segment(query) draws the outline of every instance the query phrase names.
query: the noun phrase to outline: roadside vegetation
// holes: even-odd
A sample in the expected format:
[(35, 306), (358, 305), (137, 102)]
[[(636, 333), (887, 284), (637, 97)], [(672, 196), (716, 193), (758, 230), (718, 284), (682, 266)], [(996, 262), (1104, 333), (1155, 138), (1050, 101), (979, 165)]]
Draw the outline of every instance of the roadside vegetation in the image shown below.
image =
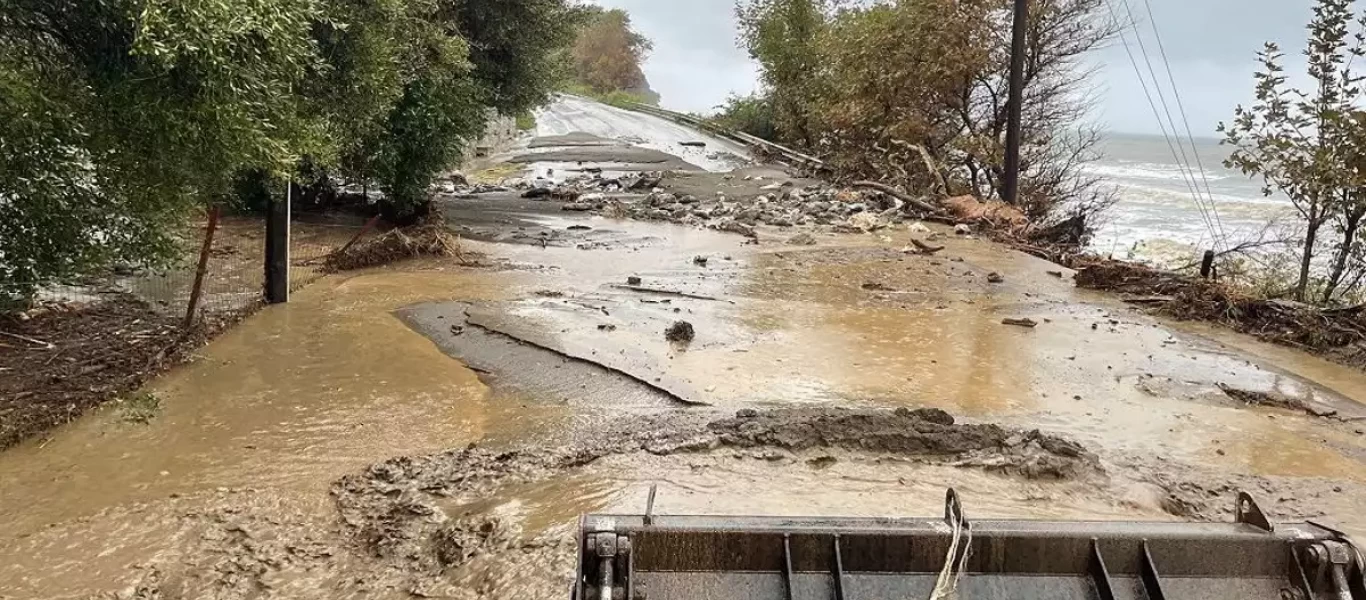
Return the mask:
[[(1009, 45), (1008, 4), (992, 0), (903, 2), (854, 5), (824, 0), (741, 0), (737, 8), (742, 44), (760, 64), (763, 89), (755, 96), (730, 98), (716, 118), (718, 123), (797, 147), (824, 159), (843, 180), (875, 179), (912, 190), (934, 190), (944, 196), (971, 195), (983, 201), (998, 197), (1003, 173)], [(1032, 15), (1025, 78), (1024, 158), (1019, 209), (1037, 225), (1091, 217), (1111, 202), (1111, 193), (1079, 168), (1094, 157), (1099, 132), (1085, 123), (1088, 72), (1081, 57), (1111, 39), (1118, 31), (1101, 0), (1037, 0)], [(1068, 241), (1080, 246), (1084, 234)]]
[(595, 99), (609, 105), (625, 108), (635, 104), (658, 105), (659, 95), (653, 91), (641, 67), (654, 46), (648, 38), (635, 31), (629, 13), (620, 9), (605, 9), (592, 4), (575, 7), (576, 37), (571, 47), (567, 49), (562, 57), (565, 79), (560, 86), (562, 91)]
[(161, 267), (179, 258), (184, 228), (204, 206), (214, 203), (260, 209), (292, 179), (303, 194), (328, 194), (335, 178), (366, 183), (383, 191), (382, 212), (395, 222), (415, 222), (426, 212), (429, 185), (438, 174), (458, 163), (468, 141), (480, 137), (490, 114), (520, 115), (545, 102), (563, 77), (557, 57), (574, 42), (577, 22), (568, 0), (337, 0), (192, 2), (188, 0), (19, 0), (0, 4), (0, 297), (19, 304), (47, 282), (98, 272), (115, 265)]

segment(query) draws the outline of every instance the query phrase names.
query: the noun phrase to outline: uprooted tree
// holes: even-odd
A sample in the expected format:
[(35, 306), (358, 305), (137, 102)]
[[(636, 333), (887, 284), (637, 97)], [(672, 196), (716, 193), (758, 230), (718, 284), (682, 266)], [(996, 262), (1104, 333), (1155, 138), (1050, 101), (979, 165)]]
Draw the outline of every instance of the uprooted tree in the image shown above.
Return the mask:
[[(970, 194), (986, 200), (998, 195), (1004, 166), (1011, 3), (1000, 0), (924, 0), (865, 4), (823, 0), (741, 0), (738, 7), (742, 42), (761, 66), (764, 108), (772, 112), (775, 137), (821, 155), (844, 177), (882, 179), (916, 191), (943, 188), (946, 194)], [(1119, 31), (1107, 15), (1104, 0), (1037, 0), (1032, 3), (1025, 68), (1024, 149), (1020, 210), (1037, 222), (1093, 213), (1108, 204), (1110, 194), (1081, 172), (1080, 166), (1096, 157), (1097, 132), (1084, 125), (1087, 69), (1081, 59)], [(720, 118), (752, 122), (758, 98), (732, 101)], [(748, 115), (731, 115), (742, 108)]]
[[(1359, 110), (1364, 100), (1361, 77), (1352, 70), (1353, 60), (1366, 55), (1366, 15), (1353, 19), (1354, 0), (1319, 0), (1309, 27), (1310, 36), (1305, 54), (1313, 87), (1305, 91), (1289, 87), (1283, 65), (1283, 53), (1275, 43), (1267, 43), (1257, 56), (1262, 69), (1255, 75), (1255, 103), (1237, 108), (1232, 122), (1219, 125), (1227, 144), (1235, 147), (1227, 165), (1263, 179), (1266, 196), (1278, 191), (1291, 200), (1303, 226), (1294, 295), (1299, 301), (1313, 300), (1325, 303), (1358, 290), (1366, 274), (1360, 228), (1366, 215), (1366, 114)], [(1331, 258), (1325, 269), (1315, 268), (1320, 247), (1331, 247)]]

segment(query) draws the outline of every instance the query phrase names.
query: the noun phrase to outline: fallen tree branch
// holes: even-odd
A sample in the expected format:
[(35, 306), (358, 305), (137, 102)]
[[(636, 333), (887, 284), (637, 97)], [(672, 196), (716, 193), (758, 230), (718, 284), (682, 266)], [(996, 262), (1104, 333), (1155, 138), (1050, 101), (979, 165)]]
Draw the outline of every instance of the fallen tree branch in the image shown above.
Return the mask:
[(915, 248), (919, 254), (932, 256), (945, 249), (945, 246), (931, 246), (917, 239), (912, 238), (911, 243)]
[(39, 347), (44, 350), (52, 350), (56, 348), (55, 344), (41, 340), (17, 334), (0, 331), (0, 335), (28, 343)]
[(724, 301), (719, 298), (708, 296), (688, 293), (679, 291), (653, 288), (631, 285), (624, 285), (619, 284), (610, 286), (611, 288), (650, 294), (672, 296), (686, 298), (709, 301)]
[(866, 181), (853, 182), (852, 187), (873, 189), (903, 201), (924, 211), (935, 214), (943, 213), (942, 209), (922, 200), (912, 197), (890, 186), (876, 182)]

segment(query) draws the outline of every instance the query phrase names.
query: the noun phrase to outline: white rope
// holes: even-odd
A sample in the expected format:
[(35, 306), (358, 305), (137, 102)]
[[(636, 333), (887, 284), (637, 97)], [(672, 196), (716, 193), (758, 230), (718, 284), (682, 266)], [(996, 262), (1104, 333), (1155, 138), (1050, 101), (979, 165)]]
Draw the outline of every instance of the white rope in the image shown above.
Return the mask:
[[(940, 572), (929, 600), (956, 600), (958, 596), (958, 585), (971, 553), (971, 543), (972, 535), (970, 527), (965, 527), (962, 518), (954, 519), (952, 541), (946, 556), (945, 563)], [(963, 550), (961, 555), (957, 554), (961, 542)], [(955, 564), (954, 557), (958, 556), (959, 560)]]

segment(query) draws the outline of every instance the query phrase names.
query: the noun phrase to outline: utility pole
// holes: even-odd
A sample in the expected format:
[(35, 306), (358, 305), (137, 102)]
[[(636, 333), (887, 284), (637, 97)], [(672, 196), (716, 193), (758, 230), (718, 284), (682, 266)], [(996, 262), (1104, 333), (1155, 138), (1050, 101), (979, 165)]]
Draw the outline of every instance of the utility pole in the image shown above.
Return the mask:
[(1018, 202), (1023, 96), (1023, 80), (1026, 50), (1028, 19), (1028, 0), (1015, 0), (1012, 52), (1009, 80), (1008, 121), (1006, 148), (1005, 167), (1002, 195), (1005, 202), (1015, 206)]

